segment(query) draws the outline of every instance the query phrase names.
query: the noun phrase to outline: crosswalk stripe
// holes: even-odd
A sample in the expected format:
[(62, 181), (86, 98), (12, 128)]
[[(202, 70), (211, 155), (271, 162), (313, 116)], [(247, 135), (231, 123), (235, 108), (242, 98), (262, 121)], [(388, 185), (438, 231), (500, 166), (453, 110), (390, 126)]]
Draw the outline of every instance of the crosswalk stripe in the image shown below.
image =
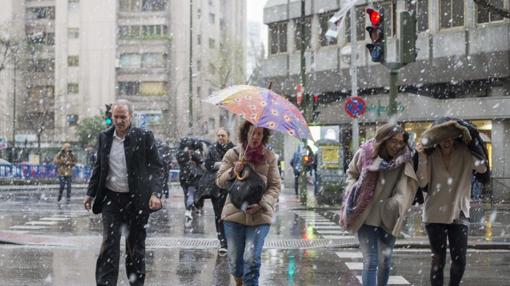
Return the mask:
[(348, 235), (323, 235), (321, 236), (325, 239), (337, 239), (341, 240), (348, 239), (354, 239), (355, 237), (356, 236)]
[(343, 231), (330, 231), (332, 230), (320, 231), (319, 230), (316, 232), (324, 236), (347, 236), (354, 237), (349, 235), (349, 232)]
[(361, 262), (345, 262), (346, 266), (351, 270), (362, 270), (363, 268), (363, 263)]
[[(390, 276), (387, 284), (390, 285), (410, 285), (410, 284), (404, 277), (400, 276)], [(357, 275), (356, 277), (360, 283), (362, 283), (362, 279), (361, 275)]]
[(70, 219), (71, 218), (65, 217), (44, 217), (39, 220), (44, 221), (66, 221)]
[(25, 223), (28, 225), (56, 225), (59, 223), (55, 221), (30, 221)]
[(318, 230), (339, 230), (341, 229), (340, 226), (336, 225), (315, 225), (315, 227), (314, 228)]
[(358, 251), (344, 251), (342, 252), (335, 252), (336, 255), (340, 258), (346, 258), (353, 259), (362, 258), (362, 253)]
[(11, 226), (10, 229), (28, 230), (41, 230), (47, 228), (43, 226), (29, 225), (14, 225), (16, 226)]

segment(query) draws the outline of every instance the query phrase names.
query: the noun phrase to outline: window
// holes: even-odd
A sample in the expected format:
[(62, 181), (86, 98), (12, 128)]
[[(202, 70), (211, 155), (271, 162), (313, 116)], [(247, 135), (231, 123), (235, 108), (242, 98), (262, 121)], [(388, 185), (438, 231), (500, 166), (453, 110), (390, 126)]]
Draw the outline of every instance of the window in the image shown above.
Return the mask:
[(215, 47), (215, 39), (209, 38), (209, 47), (210, 49), (214, 49)]
[(145, 96), (162, 96), (166, 94), (166, 82), (161, 82), (155, 81), (153, 82), (142, 82), (140, 85), (140, 95)]
[(71, 39), (78, 39), (79, 37), (79, 28), (68, 28), (68, 38)]
[[(490, 12), (488, 9), (480, 5), (476, 5), (477, 13), (477, 23), (487, 23), (492, 22), (499, 21), (503, 20), (503, 16)], [(497, 8), (504, 8), (503, 1), (504, 0), (492, 0), (494, 1), (490, 1), (492, 5), (496, 7)]]
[(31, 72), (53, 72), (54, 70), (55, 64), (54, 59), (30, 59), (28, 63), (28, 71)]
[(196, 90), (197, 91), (197, 95), (200, 96), (201, 94), (201, 88), (199, 85)]
[(68, 9), (71, 10), (75, 10), (79, 8), (79, 5), (80, 1), (78, 0), (68, 0)]
[(144, 53), (142, 56), (142, 66), (145, 68), (151, 68), (166, 67), (167, 63), (167, 54), (157, 53)]
[(416, 3), (417, 26), (417, 30), (418, 32), (422, 32), (428, 30), (428, 0), (417, 0)]
[(141, 55), (136, 53), (127, 53), (125, 54), (121, 54), (120, 57), (120, 67), (123, 68), (140, 68), (141, 66)]
[(208, 121), (208, 130), (215, 130), (216, 128), (215, 123), (215, 119), (213, 118), (209, 118)]
[(325, 35), (329, 28), (329, 24), (328, 22), (330, 18), (334, 15), (334, 12), (328, 12), (330, 13), (326, 13), (319, 15), (320, 29), (320, 42), (321, 46), (334, 45), (338, 44), (337, 43), (337, 39), (334, 39), (330, 41), (327, 39)]
[(209, 23), (211, 24), (215, 24), (215, 14), (213, 13), (209, 13)]
[(464, 0), (440, 0), (440, 28), (449, 28), (456, 27), (464, 25)]
[(78, 124), (78, 122), (79, 116), (75, 114), (71, 114), (66, 116), (66, 120), (68, 124), (68, 126), (77, 126)]
[[(305, 44), (306, 48), (310, 48), (311, 32), (311, 23), (312, 17), (308, 16), (306, 18), (305, 16), (304, 39), (303, 37)], [(299, 18), (295, 20), (296, 25), (295, 26), (295, 41), (296, 49), (300, 51), (301, 45), (302, 36), (301, 27), (301, 18), (300, 20)]]
[(197, 18), (200, 19), (201, 17), (201, 10), (199, 7), (197, 10)]
[(38, 106), (43, 105), (40, 107), (48, 107), (54, 104), (54, 87), (52, 86), (33, 86), (28, 89), (28, 101), (27, 103), (31, 105), (33, 104)]
[[(366, 17), (366, 10), (367, 6), (360, 6), (356, 7), (356, 20), (357, 24), (356, 29), (356, 40), (359, 41), (364, 41), (365, 39), (366, 33), (365, 26), (367, 25), (365, 21)], [(351, 40), (351, 30), (350, 11), (346, 14), (345, 25), (345, 34), (346, 42), (350, 42)], [(385, 26), (386, 24), (387, 17), (385, 14)], [(388, 30), (388, 28), (385, 29)]]
[(197, 45), (201, 45), (201, 36), (199, 33), (197, 36)]
[(79, 56), (68, 56), (68, 66), (73, 67), (79, 66)]
[(140, 83), (138, 82), (119, 82), (118, 87), (120, 96), (135, 96), (139, 94)]
[(38, 45), (44, 45), (53, 46), (55, 43), (55, 34), (53, 33), (39, 32), (34, 32), (36, 33), (27, 34), (27, 38), (29, 43), (31, 44)]
[(214, 64), (210, 63), (209, 64), (209, 74), (214, 75), (216, 72), (216, 66)]
[(69, 94), (78, 94), (79, 92), (79, 84), (77, 83), (68, 83), (67, 88), (68, 95)]
[(269, 40), (270, 50), (271, 54), (283, 53), (287, 52), (287, 22), (280, 22), (278, 23), (273, 23), (268, 25), (269, 31)]
[(119, 10), (122, 12), (131, 12), (136, 11), (138, 10), (139, 0), (119, 0)]
[(30, 20), (47, 19), (55, 19), (55, 8), (53, 7), (36, 7), (34, 8), (27, 8), (26, 11), (26, 18)]
[(165, 10), (167, 2), (167, 0), (143, 0), (142, 5), (142, 11), (161, 11)]
[(118, 37), (123, 40), (138, 39), (152, 40), (157, 39), (164, 39), (168, 34), (168, 27), (165, 25), (148, 25), (140, 26), (119, 26)]
[(197, 64), (196, 65), (197, 71), (201, 71), (201, 65), (202, 67), (201, 60), (197, 60)]

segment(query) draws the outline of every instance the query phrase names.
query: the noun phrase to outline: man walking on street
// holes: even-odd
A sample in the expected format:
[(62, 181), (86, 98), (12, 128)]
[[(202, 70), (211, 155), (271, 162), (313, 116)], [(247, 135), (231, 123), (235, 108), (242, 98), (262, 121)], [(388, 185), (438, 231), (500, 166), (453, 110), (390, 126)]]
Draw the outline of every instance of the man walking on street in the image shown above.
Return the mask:
[(162, 206), (160, 198), (162, 187), (162, 164), (159, 157), (153, 134), (149, 131), (130, 126), (133, 112), (131, 103), (126, 100), (119, 100), (112, 105), (112, 114), (114, 126), (100, 133), (98, 140), (98, 154), (89, 183), (86, 199), (84, 205), (86, 210), (91, 210), (96, 214), (102, 213), (103, 233), (103, 240), (96, 266), (96, 285), (116, 285), (118, 276), (120, 249), (121, 225), (127, 225), (126, 244), (126, 270), (130, 285), (143, 285), (145, 278), (145, 252), (146, 226), (151, 211), (159, 210)]
[(73, 166), (76, 164), (77, 160), (72, 152), (70, 143), (65, 143), (60, 151), (55, 156), (53, 160), (57, 166), (57, 170), (59, 177), (59, 181), (60, 185), (58, 198), (57, 201), (61, 201), (64, 189), (65, 187), (67, 191), (66, 194), (66, 199), (69, 203), (71, 194), (72, 170)]

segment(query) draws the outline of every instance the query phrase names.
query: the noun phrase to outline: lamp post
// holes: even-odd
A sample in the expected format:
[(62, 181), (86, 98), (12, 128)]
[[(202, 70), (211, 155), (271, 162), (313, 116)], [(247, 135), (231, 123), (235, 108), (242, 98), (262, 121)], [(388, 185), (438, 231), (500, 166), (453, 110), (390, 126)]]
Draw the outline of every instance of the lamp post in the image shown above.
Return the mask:
[(188, 115), (188, 129), (189, 135), (192, 135), (193, 131), (193, 82), (192, 75), (193, 53), (193, 0), (190, 0), (190, 25), (189, 34), (190, 32), (189, 41), (189, 81), (188, 110), (189, 108)]

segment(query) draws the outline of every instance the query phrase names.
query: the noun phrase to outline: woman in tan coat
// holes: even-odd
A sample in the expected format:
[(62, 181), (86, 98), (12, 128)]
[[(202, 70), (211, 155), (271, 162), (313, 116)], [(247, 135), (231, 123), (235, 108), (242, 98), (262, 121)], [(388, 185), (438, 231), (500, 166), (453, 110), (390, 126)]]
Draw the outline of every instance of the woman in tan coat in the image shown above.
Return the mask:
[(388, 123), (377, 129), (375, 137), (361, 146), (350, 163), (347, 173), (347, 185), (340, 216), (340, 223), (344, 228), (357, 234), (363, 257), (362, 281), (364, 286), (386, 285), (389, 278), (392, 252), (395, 241), (403, 225), (407, 211), (411, 206), (416, 192), (417, 180), (411, 161), (411, 151), (407, 144), (407, 135), (400, 126)]
[[(452, 260), (450, 270), (450, 285), (460, 285), (466, 264), (466, 257), (468, 234), (471, 186), (471, 179), (474, 171), (478, 173), (483, 173), (487, 172), (486, 158), (479, 158), (483, 155), (475, 156), (466, 145), (472, 140), (469, 130), (457, 121), (446, 118), (441, 118), (422, 135), (422, 144), (417, 147), (419, 161), (417, 173), (420, 187), (429, 186), (423, 209), (423, 220), (429, 239), (432, 252), (432, 262), (430, 275), (431, 285), (443, 285), (443, 271), (445, 264), (447, 239), (449, 243), (450, 253)], [(424, 152), (424, 147), (430, 150)]]
[(257, 203), (249, 205), (245, 211), (234, 206), (229, 194), (222, 212), (222, 218), (224, 222), (224, 229), (228, 247), (228, 254), (230, 270), (235, 280), (237, 285), (257, 285), (260, 272), (262, 249), (272, 221), (280, 189), (280, 178), (275, 154), (266, 148), (270, 133), (269, 129), (261, 128), (256, 128), (250, 123), (245, 120), (240, 129), (239, 137), (241, 145), (228, 150), (217, 173), (216, 183), (219, 187), (227, 189), (229, 184), (243, 169), (245, 164), (250, 164), (258, 175), (266, 182), (266, 188), (261, 200)]

